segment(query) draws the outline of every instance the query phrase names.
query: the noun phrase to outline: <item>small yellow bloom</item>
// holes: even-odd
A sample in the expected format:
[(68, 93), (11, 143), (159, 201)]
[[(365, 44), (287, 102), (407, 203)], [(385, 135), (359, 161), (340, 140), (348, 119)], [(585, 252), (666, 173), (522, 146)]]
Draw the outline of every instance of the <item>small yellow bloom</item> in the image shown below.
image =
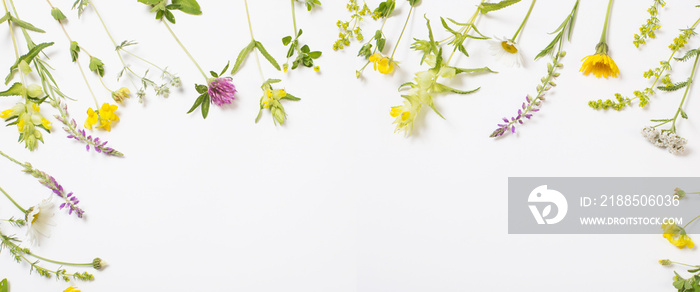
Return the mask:
[(118, 90), (113, 92), (112, 93), (112, 97), (116, 102), (121, 103), (122, 103), (123, 100), (130, 97), (130, 93), (131, 94), (129, 89), (125, 87), (123, 87)]
[(374, 70), (378, 70), (380, 73), (385, 74), (391, 74), (394, 70), (394, 62), (389, 57), (385, 57), (383, 56), (379, 53), (375, 53), (369, 57), (369, 61), (373, 63)]
[(81, 292), (75, 285), (71, 285), (73, 286), (68, 287), (64, 292)]
[(97, 112), (96, 112), (91, 108), (90, 107), (87, 111), (88, 117), (85, 122), (84, 127), (90, 129), (92, 129), (95, 124), (97, 123), (99, 118)]
[(115, 112), (119, 107), (116, 105), (111, 105), (105, 102), (100, 109), (96, 112), (90, 107), (87, 112), (88, 116), (84, 125), (86, 128), (91, 129), (99, 121), (100, 125), (95, 128), (101, 128), (111, 132), (111, 126), (113, 122), (119, 121), (119, 118)]
[(319, 72), (320, 70), (320, 66), (316, 66), (312, 69), (316, 72)]
[(17, 125), (18, 129), (18, 130), (20, 133), (24, 132), (25, 124), (25, 119), (23, 118), (19, 118)]
[(584, 75), (591, 73), (595, 74), (597, 78), (603, 77), (607, 78), (611, 76), (615, 78), (619, 75), (619, 70), (613, 59), (606, 54), (593, 54), (595, 55), (590, 55), (582, 59), (583, 63), (580, 72), (583, 72)]

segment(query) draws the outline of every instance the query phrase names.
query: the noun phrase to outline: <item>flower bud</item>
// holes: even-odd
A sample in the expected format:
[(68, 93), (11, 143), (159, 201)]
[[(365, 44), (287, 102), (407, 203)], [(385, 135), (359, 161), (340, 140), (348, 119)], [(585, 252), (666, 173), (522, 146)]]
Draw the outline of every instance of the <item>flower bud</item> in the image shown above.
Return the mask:
[(27, 95), (30, 97), (37, 98), (43, 95), (43, 89), (40, 85), (36, 84), (33, 84), (27, 87)]
[(101, 270), (107, 266), (107, 264), (105, 261), (98, 257), (99, 258), (95, 258), (92, 263), (94, 268), (97, 270)]
[(27, 74), (28, 74), (32, 71), (28, 63), (24, 60), (22, 60), (19, 64), (19, 68), (22, 73), (26, 75)]
[(657, 261), (660, 263), (658, 264), (665, 265), (670, 265), (673, 263), (668, 259), (664, 259)]

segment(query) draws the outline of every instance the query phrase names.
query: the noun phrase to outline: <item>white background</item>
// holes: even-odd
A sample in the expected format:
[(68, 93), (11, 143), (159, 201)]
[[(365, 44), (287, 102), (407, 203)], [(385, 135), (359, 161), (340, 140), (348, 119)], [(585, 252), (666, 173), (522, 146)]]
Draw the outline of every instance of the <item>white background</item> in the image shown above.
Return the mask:
[[(678, 250), (659, 235), (507, 235), (507, 177), (512, 176), (696, 176), (700, 139), (696, 88), (691, 90), (686, 109), (690, 119), (679, 123), (679, 133), (689, 140), (687, 156), (674, 156), (646, 142), (639, 132), (653, 118), (672, 117), (683, 92), (654, 96), (648, 109), (630, 108), (622, 112), (590, 110), (587, 100), (612, 98), (615, 91), (625, 95), (649, 85), (640, 74), (671, 54), (666, 47), (679, 31), (695, 22), (698, 9), (693, 1), (672, 1), (660, 14), (662, 28), (646, 47), (635, 49), (632, 36), (649, 15), (645, 11), (652, 1), (615, 1), (609, 32), (610, 53), (622, 71), (619, 79), (598, 79), (578, 73), (581, 58), (593, 52), (601, 32), (607, 0), (586, 0), (581, 3), (572, 41), (566, 42), (563, 72), (542, 110), (514, 135), (495, 140), (488, 137), (502, 116), (511, 116), (546, 72), (546, 60), (532, 61), (573, 6), (573, 1), (539, 0), (518, 41), (526, 60), (524, 68), (505, 68), (492, 58), (486, 41), (467, 41), (471, 58), (454, 58), (459, 67), (489, 66), (501, 73), (458, 78), (450, 84), (462, 89), (482, 88), (468, 96), (438, 95), (435, 103), (447, 120), (426, 109), (418, 119), (412, 138), (393, 133), (389, 108), (402, 102), (396, 88), (421, 69), (418, 54), (409, 50), (412, 37), (427, 38), (423, 14), (430, 18), (438, 39), (448, 36), (439, 24), (439, 15), (466, 22), (478, 1), (424, 1), (417, 9), (395, 56), (402, 67), (391, 77), (367, 69), (362, 80), (354, 79), (355, 70), (365, 63), (355, 57), (359, 43), (337, 53), (330, 48), (337, 35), (336, 20), (349, 18), (344, 1), (324, 0), (322, 8), (310, 13), (297, 4), (298, 26), (305, 30), (301, 40), (323, 53), (320, 74), (305, 68), (284, 75), (263, 62), (265, 77), (283, 77), (283, 87), (304, 100), (284, 104), (290, 119), (285, 127), (275, 127), (267, 111), (259, 123), (253, 124), (258, 108), (261, 81), (252, 54), (234, 80), (239, 91), (233, 105), (212, 109), (208, 119), (185, 114), (197, 96), (192, 84), (205, 82), (165, 29), (136, 1), (95, 1), (117, 41), (136, 40), (140, 44), (131, 50), (181, 75), (185, 87), (165, 100), (150, 93), (144, 106), (132, 99), (119, 109), (121, 120), (110, 132), (95, 131), (127, 156), (123, 160), (85, 151), (83, 145), (66, 138), (55, 119), (53, 132), (35, 153), (22, 149), (15, 127), (1, 127), (2, 150), (49, 173), (81, 199), (85, 221), (58, 211), (53, 236), (32, 251), (61, 260), (88, 261), (98, 255), (111, 264), (90, 283), (78, 283), (82, 291), (208, 291), (455, 291), (517, 289), (523, 291), (643, 290), (672, 291), (672, 270), (655, 262), (663, 257), (696, 264), (697, 250)], [(243, 1), (200, 1), (204, 15), (195, 17), (178, 13), (174, 30), (205, 69), (218, 71), (249, 42)], [(82, 125), (87, 107), (94, 105), (74, 63), (70, 63), (68, 44), (43, 1), (15, 1), (22, 18), (48, 31), (34, 40), (57, 42), (48, 52), (61, 88), (78, 101), (68, 103), (71, 113)], [(119, 61), (92, 8), (79, 20), (69, 1), (54, 1), (70, 19), (66, 27), (72, 38), (106, 63), (108, 84), (115, 89), (130, 83), (116, 83)], [(290, 7), (287, 1), (249, 1), (255, 35), (279, 61), (286, 51), (279, 39), (292, 33)], [(10, 161), (0, 161), (0, 185), (26, 207), (52, 194)], [(15, 264), (6, 251), (0, 252), (0, 276), (9, 278), (12, 291), (61, 291), (69, 285), (30, 274), (28, 264)], [(511, 37), (527, 10), (529, 0), (479, 18), (478, 29), (486, 35)], [(406, 1), (398, 1), (396, 14), (386, 22), (387, 52), (393, 49), (408, 11)], [(7, 68), (14, 62), (9, 33), (3, 24), (0, 68)], [(89, 74), (100, 103), (109, 101), (109, 93)], [(20, 216), (8, 202), (0, 202), (1, 217)], [(691, 63), (675, 67), (675, 81), (688, 77)], [(363, 27), (368, 38), (381, 23), (366, 19)], [(2, 232), (23, 237), (25, 231), (1, 224)], [(9, 108), (18, 100), (3, 97), (0, 108)], [(42, 113), (53, 116), (53, 109), (43, 106)], [(139, 70), (144, 70), (136, 60), (127, 58)]]

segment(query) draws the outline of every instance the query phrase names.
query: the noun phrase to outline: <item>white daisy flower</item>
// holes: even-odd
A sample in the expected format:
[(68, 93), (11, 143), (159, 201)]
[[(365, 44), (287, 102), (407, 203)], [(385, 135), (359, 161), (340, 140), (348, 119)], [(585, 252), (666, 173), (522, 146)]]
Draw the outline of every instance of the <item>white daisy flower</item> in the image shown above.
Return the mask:
[(491, 54), (495, 56), (503, 63), (508, 66), (514, 67), (512, 66), (518, 67), (522, 66), (523, 61), (519, 50), (516, 44), (511, 40), (504, 38), (495, 37), (489, 41), (490, 43)]
[(55, 225), (53, 219), (54, 213), (54, 204), (50, 199), (45, 199), (39, 204), (28, 209), (26, 214), (27, 236), (28, 241), (32, 244), (38, 245), (41, 237), (50, 237), (50, 227)]

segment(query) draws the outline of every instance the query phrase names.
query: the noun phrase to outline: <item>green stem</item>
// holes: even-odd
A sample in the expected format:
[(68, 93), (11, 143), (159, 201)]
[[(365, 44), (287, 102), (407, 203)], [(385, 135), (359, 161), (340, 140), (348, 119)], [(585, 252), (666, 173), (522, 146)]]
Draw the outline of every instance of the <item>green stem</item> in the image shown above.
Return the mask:
[(600, 40), (600, 43), (606, 43), (607, 39), (607, 30), (609, 21), (610, 13), (613, 1), (614, 0), (609, 0), (608, 6), (607, 9), (606, 16), (604, 24), (603, 29)]
[(392, 60), (395, 53), (401, 40), (406, 28), (412, 14), (412, 12), (414, 8), (414, 6), (411, 6), (408, 16), (402, 30), (400, 35), (395, 45), (391, 55), (389, 59)]
[[(474, 23), (479, 15), (480, 13), (480, 9), (478, 8), (477, 9), (471, 17), (467, 23), (468, 25), (464, 27), (464, 32), (460, 33), (464, 34), (468, 33), (471, 28), (474, 27)], [(445, 64), (449, 64), (450, 62), (457, 50), (457, 44), (455, 44), (455, 47), (449, 58), (447, 60)], [(482, 0), (479, 6), (480, 7), (486, 0)]]
[(6, 191), (0, 187), (0, 192), (2, 192), (17, 208), (24, 213), (27, 214), (27, 210), (21, 207)]
[(670, 130), (674, 133), (676, 132), (675, 129), (675, 125), (678, 117), (682, 110), (683, 105), (692, 84), (695, 72), (698, 62), (699, 59), (700, 61), (700, 55), (696, 56), (695, 61), (693, 65), (690, 77), (689, 77), (683, 97), (676, 113), (674, 116), (672, 125)]
[(683, 226), (683, 230), (684, 229), (690, 224), (694, 221), (698, 219), (699, 217), (700, 219), (700, 215), (697, 216)]
[(199, 71), (205, 79), (205, 80), (209, 80), (207, 76), (193, 57), (190, 53), (175, 34), (168, 24), (167, 21), (164, 20), (162, 21), (170, 33), (179, 45), (195, 65)]
[[(16, 57), (18, 60), (20, 56), (19, 53), (19, 49), (14, 32), (11, 21), (7, 20), (11, 37), (13, 43), (13, 47), (15, 52)], [(20, 79), (22, 84), (26, 86), (25, 77), (24, 78), (24, 73), (20, 71)], [(3, 0), (3, 5), (5, 9), (6, 12), (9, 13), (9, 9), (8, 8), (5, 0)], [(27, 99), (26, 92), (24, 92), (23, 95), (24, 98)]]
[(13, 158), (1, 151), (0, 150), (0, 155), (17, 164), (20, 166), (25, 167), (25, 164), (20, 162), (17, 160)]
[[(112, 36), (99, 12), (94, 4), (91, 0), (87, 0), (90, 5), (92, 5), (93, 9), (98, 17), (99, 20), (107, 34), (109, 38), (115, 47), (116, 49), (118, 46), (116, 42)], [(137, 74), (127, 66), (121, 54), (120, 49), (117, 49), (116, 51), (120, 61), (124, 68), (126, 68), (129, 73), (130, 73), (136, 77), (140, 78), (141, 77)]]
[(516, 39), (522, 29), (527, 21), (535, 4), (536, 0), (533, 0), (526, 15), (521, 24), (517, 30), (514, 35), (511, 39), (511, 41), (516, 42)]
[(93, 266), (93, 262), (87, 263), (73, 263), (58, 261), (42, 257), (31, 252), (27, 252), (27, 254), (37, 259), (52, 263), (61, 265), (76, 266)]
[(691, 267), (700, 267), (700, 266), (696, 265), (692, 265), (678, 262), (672, 261), (670, 262), (674, 264), (681, 265)]
[[(298, 31), (296, 22), (295, 9), (295, 5), (294, 0), (291, 0), (292, 12), (293, 20), (294, 36), (296, 37)], [(246, 2), (246, 6), (247, 8), (247, 4)], [(251, 35), (252, 37), (252, 33), (251, 31)]]
[(166, 72), (166, 70), (162, 68), (147, 60), (146, 59), (134, 54), (126, 49), (120, 48), (120, 50), (142, 61), (154, 67), (163, 72)]

